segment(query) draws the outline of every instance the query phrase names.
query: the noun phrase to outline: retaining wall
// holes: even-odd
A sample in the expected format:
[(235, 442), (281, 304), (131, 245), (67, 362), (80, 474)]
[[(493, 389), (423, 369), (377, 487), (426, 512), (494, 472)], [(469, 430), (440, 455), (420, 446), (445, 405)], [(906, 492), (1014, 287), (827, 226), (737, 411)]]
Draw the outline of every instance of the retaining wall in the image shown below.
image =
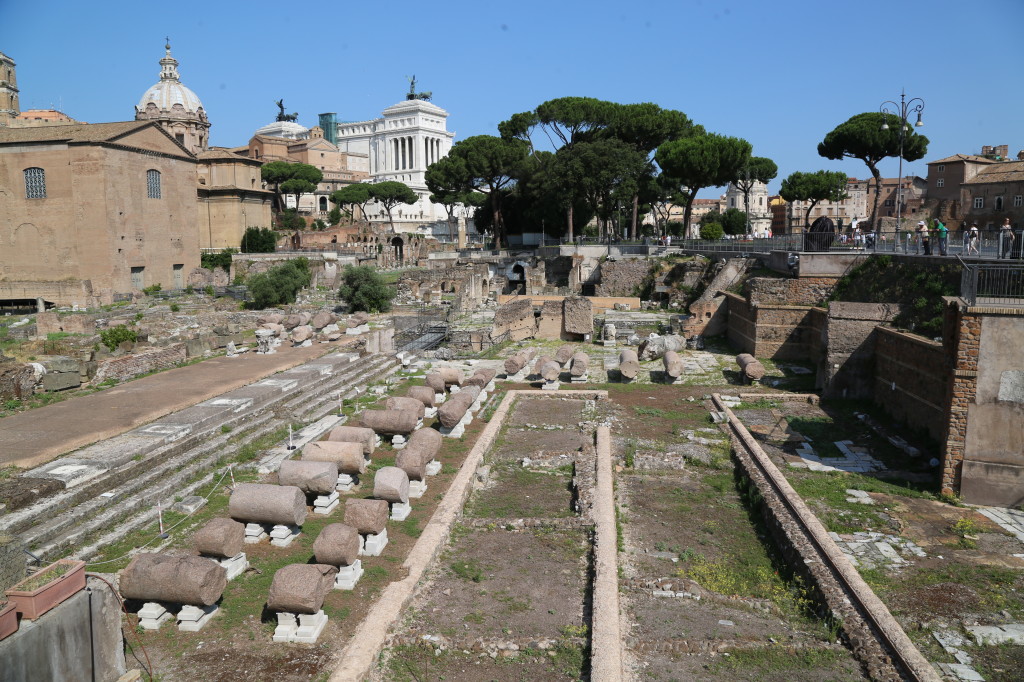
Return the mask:
[(98, 365), (96, 373), (93, 378), (93, 383), (96, 384), (111, 378), (121, 381), (154, 371), (172, 368), (186, 361), (186, 343), (177, 343), (167, 347), (128, 354), (124, 356), (103, 361)]
[(874, 329), (875, 347), (873, 392), (872, 399), (894, 418), (906, 423), (911, 429), (923, 429), (937, 441), (943, 440), (945, 431), (946, 399), (950, 378), (948, 370), (949, 360), (942, 344), (911, 334), (880, 326)]

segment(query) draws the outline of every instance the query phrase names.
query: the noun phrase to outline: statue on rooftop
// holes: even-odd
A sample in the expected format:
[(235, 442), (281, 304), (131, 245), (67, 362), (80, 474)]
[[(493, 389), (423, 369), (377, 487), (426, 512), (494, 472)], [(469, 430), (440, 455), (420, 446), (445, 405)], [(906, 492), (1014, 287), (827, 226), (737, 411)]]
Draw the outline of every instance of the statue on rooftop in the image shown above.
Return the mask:
[(276, 117), (276, 121), (281, 122), (288, 121), (293, 122), (297, 121), (298, 113), (285, 114), (285, 110), (283, 98), (275, 102), (280, 111)]
[(432, 97), (432, 92), (430, 91), (416, 93), (416, 78), (414, 74), (412, 77), (406, 76), (407, 80), (409, 80), (410, 84), (409, 92), (405, 95), (407, 100), (422, 100), (429, 101)]

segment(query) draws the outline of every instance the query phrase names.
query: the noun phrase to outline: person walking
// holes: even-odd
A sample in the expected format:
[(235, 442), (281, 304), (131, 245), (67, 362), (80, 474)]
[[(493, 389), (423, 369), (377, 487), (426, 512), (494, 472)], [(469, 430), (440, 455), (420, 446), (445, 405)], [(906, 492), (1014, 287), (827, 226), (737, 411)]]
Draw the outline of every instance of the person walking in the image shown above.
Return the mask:
[(978, 243), (980, 237), (978, 228), (976, 223), (973, 222), (968, 233), (968, 247), (967, 252), (968, 256), (972, 251), (975, 255), (979, 255)]
[(936, 230), (938, 239), (939, 253), (942, 256), (946, 256), (948, 247), (948, 230), (944, 223), (940, 220), (936, 218)]
[(999, 235), (999, 258), (1010, 258), (1013, 243), (1015, 238), (1009, 218), (1005, 218), (1003, 223), (1000, 228)]

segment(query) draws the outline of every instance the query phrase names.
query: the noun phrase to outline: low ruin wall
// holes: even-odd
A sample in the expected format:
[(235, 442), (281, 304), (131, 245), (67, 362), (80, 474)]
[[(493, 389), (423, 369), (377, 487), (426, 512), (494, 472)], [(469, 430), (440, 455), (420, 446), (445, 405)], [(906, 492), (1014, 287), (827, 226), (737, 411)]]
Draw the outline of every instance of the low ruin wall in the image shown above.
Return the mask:
[(108, 359), (98, 364), (96, 373), (93, 378), (93, 383), (97, 384), (111, 378), (121, 381), (154, 371), (168, 369), (185, 362), (186, 358), (186, 343), (177, 343), (167, 347), (133, 353), (120, 357)]
[(941, 442), (945, 437), (945, 406), (949, 377), (949, 362), (942, 344), (911, 334), (884, 327), (876, 327), (873, 393), (873, 400), (895, 419), (905, 422), (912, 429), (923, 429), (934, 439)]
[[(595, 314), (615, 310), (615, 304), (629, 305), (631, 311), (638, 311), (642, 308), (639, 297), (621, 296), (586, 296), (591, 303)], [(536, 307), (551, 301), (561, 303), (567, 296), (537, 295), (524, 296), (512, 294), (507, 295), (503, 294), (498, 296), (499, 305), (518, 299), (527, 298), (531, 300)]]
[(786, 305), (817, 306), (828, 298), (838, 281), (838, 277), (812, 277), (786, 278), (758, 277), (749, 279), (746, 286), (752, 303), (759, 306)]
[(796, 360), (807, 361), (812, 355), (813, 347), (821, 345), (815, 338), (816, 331), (820, 338), (820, 324), (812, 316), (813, 308), (806, 306), (753, 306), (743, 297), (729, 292), (725, 293), (728, 309), (728, 320), (727, 337), (740, 351), (749, 353), (759, 358), (770, 358), (776, 360)]

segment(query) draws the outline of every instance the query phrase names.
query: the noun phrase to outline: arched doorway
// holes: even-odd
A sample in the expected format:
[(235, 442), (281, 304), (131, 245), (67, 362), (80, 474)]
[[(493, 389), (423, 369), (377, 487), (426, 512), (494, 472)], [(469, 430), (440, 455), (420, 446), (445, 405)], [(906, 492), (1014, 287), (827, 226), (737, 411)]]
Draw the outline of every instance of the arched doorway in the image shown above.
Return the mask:
[(390, 241), (391, 246), (394, 248), (394, 257), (397, 262), (402, 262), (404, 258), (404, 240), (399, 236), (394, 236)]

